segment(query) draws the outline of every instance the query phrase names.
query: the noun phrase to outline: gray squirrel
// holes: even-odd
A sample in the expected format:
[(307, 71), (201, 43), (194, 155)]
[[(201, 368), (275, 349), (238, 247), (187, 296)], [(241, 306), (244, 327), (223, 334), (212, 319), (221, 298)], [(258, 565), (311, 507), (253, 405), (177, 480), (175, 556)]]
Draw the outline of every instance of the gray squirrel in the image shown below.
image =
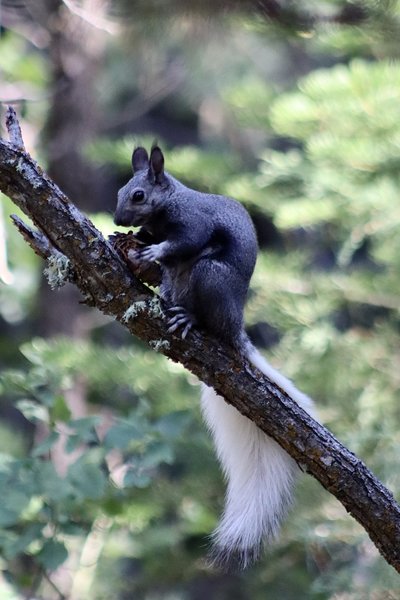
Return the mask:
[[(143, 249), (135, 250), (135, 259), (141, 263), (158, 262), (162, 269), (161, 296), (169, 306), (169, 332), (181, 331), (181, 336), (185, 338), (193, 327), (203, 328), (234, 347), (308, 412), (312, 414), (312, 401), (267, 362), (250, 342), (244, 330), (243, 313), (246, 296), (256, 260), (258, 248), (255, 230), (249, 214), (239, 202), (226, 197), (192, 190), (164, 171), (164, 158), (159, 146), (153, 146), (150, 157), (143, 147), (136, 148), (132, 154), (133, 177), (119, 191), (114, 223), (124, 226), (141, 226), (137, 236), (145, 245)], [(212, 563), (226, 569), (245, 568), (258, 558), (265, 543), (275, 538), (291, 501), (293, 485), (298, 469), (294, 460), (274, 441), (209, 387), (204, 385), (201, 402), (203, 415), (213, 437), (217, 454), (227, 481), (225, 508), (219, 525), (213, 534)]]

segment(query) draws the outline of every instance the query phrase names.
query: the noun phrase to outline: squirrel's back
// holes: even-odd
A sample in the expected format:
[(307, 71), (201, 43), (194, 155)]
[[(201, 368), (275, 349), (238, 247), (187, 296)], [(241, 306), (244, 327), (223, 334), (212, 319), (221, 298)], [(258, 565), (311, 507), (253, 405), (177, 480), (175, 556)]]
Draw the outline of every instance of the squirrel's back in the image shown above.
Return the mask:
[(255, 265), (258, 249), (257, 237), (254, 225), (247, 211), (238, 201), (225, 196), (201, 192), (188, 188), (167, 173), (166, 175), (175, 189), (169, 199), (170, 203), (174, 204), (173, 217), (182, 224), (182, 228), (193, 235), (199, 227), (204, 227), (208, 232), (208, 238), (205, 248), (213, 248), (216, 252), (207, 254), (207, 258), (219, 259), (229, 261), (242, 275), (250, 280)]

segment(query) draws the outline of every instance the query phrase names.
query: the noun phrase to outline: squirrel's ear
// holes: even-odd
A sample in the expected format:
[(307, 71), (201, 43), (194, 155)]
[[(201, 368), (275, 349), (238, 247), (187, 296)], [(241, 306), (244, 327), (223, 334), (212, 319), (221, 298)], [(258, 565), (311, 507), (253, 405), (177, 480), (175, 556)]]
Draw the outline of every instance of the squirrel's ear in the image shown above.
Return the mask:
[(134, 149), (132, 156), (132, 166), (134, 172), (139, 171), (148, 167), (149, 161), (148, 153), (144, 147), (138, 147)]
[(163, 154), (161, 150), (158, 146), (153, 146), (151, 151), (150, 158), (150, 169), (155, 179), (156, 183), (161, 183), (164, 177), (164, 158)]

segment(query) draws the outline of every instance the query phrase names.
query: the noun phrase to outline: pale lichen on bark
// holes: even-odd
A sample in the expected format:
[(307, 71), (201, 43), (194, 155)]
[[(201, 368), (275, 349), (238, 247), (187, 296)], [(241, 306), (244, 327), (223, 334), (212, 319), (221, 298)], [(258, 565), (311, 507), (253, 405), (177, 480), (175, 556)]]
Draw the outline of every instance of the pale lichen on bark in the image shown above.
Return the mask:
[(44, 273), (51, 288), (54, 290), (61, 287), (70, 280), (71, 272), (71, 260), (62, 254), (57, 252), (51, 255), (47, 260), (47, 266), (44, 270)]

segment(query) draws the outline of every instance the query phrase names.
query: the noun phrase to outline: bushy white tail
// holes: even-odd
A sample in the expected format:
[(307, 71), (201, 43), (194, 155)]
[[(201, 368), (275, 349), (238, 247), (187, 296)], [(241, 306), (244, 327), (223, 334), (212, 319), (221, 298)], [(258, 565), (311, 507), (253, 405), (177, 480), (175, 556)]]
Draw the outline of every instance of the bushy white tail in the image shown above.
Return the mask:
[[(257, 559), (264, 543), (276, 537), (282, 520), (291, 502), (292, 489), (298, 468), (293, 459), (272, 439), (265, 434), (251, 421), (226, 402), (211, 388), (204, 386), (202, 396), (202, 409), (204, 418), (213, 436), (217, 454), (228, 482), (225, 507), (221, 521), (213, 535), (213, 549), (211, 555), (212, 562), (226, 569), (244, 568)], [(312, 415), (312, 401), (305, 395), (296, 389), (292, 382), (275, 370), (269, 364), (254, 347), (249, 344), (246, 354), (252, 363), (294, 399), (304, 409)]]

